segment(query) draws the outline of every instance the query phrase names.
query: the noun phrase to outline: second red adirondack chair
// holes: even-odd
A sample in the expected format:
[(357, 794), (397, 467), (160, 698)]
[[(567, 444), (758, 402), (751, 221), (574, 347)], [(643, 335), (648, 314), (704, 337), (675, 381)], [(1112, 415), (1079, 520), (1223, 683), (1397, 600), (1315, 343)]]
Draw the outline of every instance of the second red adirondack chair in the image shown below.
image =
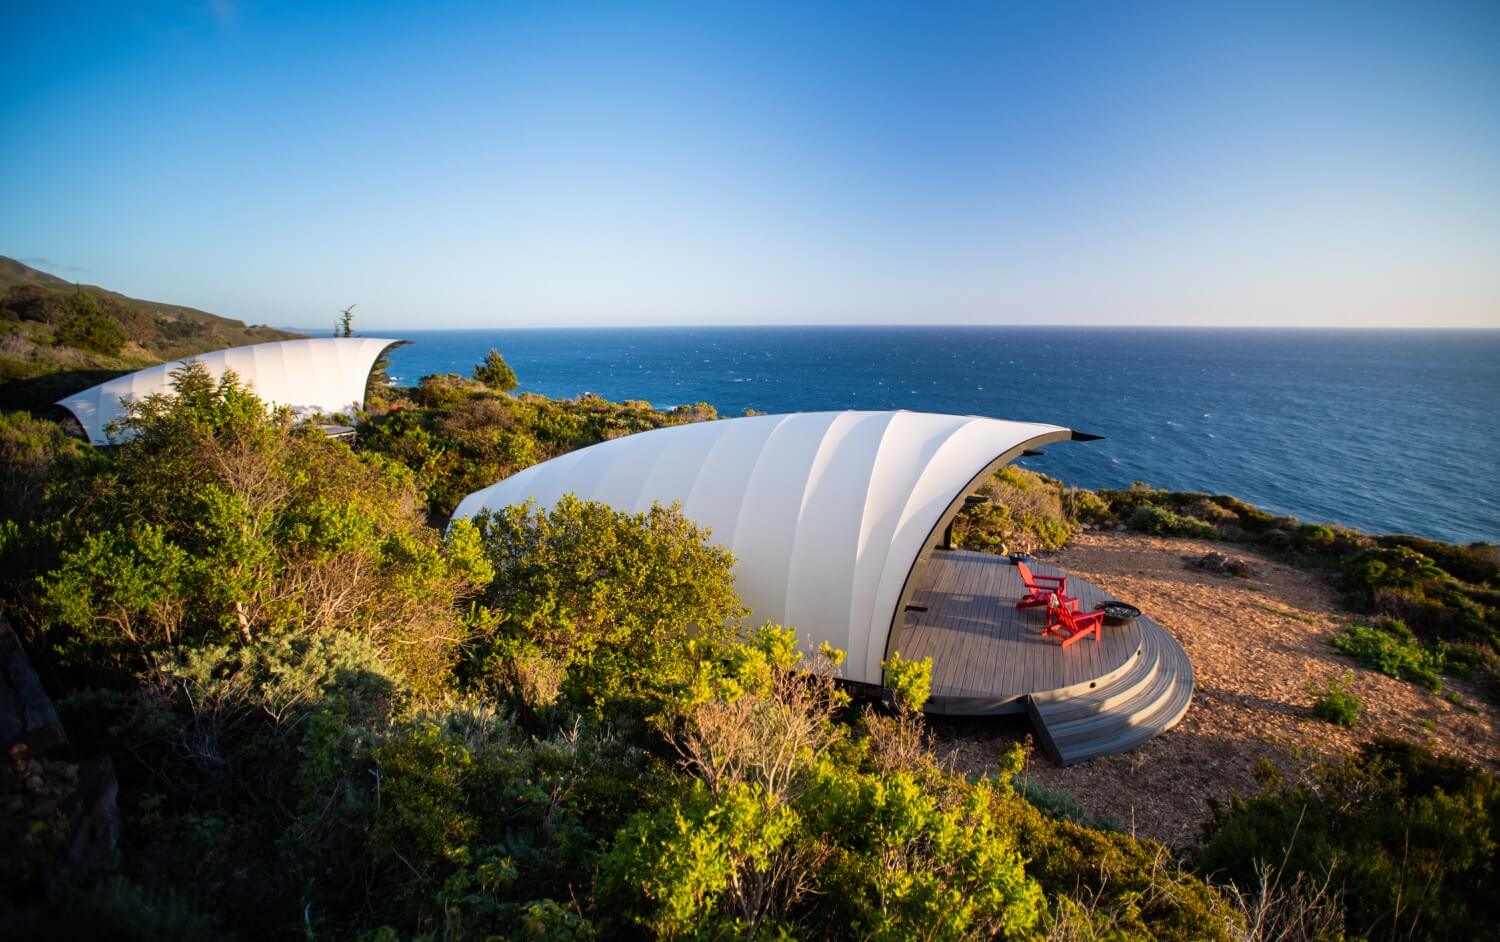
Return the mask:
[(1048, 600), (1048, 625), (1042, 634), (1064, 633), (1061, 647), (1065, 648), (1089, 634), (1093, 635), (1096, 646), (1101, 640), (1101, 627), (1106, 613), (1099, 611), (1083, 613), (1076, 612), (1076, 604), (1068, 604), (1076, 600), (1064, 600), (1055, 594)]

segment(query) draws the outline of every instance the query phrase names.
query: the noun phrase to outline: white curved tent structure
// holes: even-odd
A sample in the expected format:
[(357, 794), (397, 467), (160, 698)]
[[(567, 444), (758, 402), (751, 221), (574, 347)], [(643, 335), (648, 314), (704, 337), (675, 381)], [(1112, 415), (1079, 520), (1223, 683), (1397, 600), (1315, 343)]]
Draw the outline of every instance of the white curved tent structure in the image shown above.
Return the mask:
[(844, 678), (860, 683), (881, 684), (881, 661), (898, 648), (902, 611), (912, 591), (911, 576), (969, 493), (1000, 465), (1032, 447), (1074, 436), (1067, 428), (983, 418), (897, 411), (893, 412), (830, 412), (746, 417), (659, 429), (601, 443), (540, 463), (463, 499), (454, 518), (531, 500), (546, 508), (567, 492), (632, 513), (678, 500), (685, 515), (711, 530), (711, 539), (735, 553), (737, 589), (756, 620), (796, 626), (809, 647), (825, 641), (848, 652)]
[(231, 370), (263, 400), (278, 406), (288, 406), (298, 412), (336, 413), (361, 408), (370, 372), (382, 352), (400, 340), (361, 337), (301, 339), (229, 348), (159, 365), (115, 378), (58, 402), (79, 419), (92, 444), (108, 444), (108, 425), (125, 413), (121, 401), (134, 401), (149, 395), (171, 390), (172, 373), (190, 360), (202, 364), (216, 379)]

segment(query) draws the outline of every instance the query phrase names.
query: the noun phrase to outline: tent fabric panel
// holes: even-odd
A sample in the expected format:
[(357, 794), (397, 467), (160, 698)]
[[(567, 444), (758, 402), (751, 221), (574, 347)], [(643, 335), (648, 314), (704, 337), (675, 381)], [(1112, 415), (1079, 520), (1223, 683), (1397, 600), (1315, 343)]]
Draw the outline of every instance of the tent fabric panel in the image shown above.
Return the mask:
[(266, 345), (256, 345), (246, 349), (252, 354), (253, 362), (251, 375), (257, 389), (264, 387), (269, 389), (288, 388), (287, 363), (285, 357), (279, 354), (279, 350), (272, 350)]
[(695, 423), (661, 429), (654, 451), (657, 457), (640, 482), (640, 486), (630, 505), (639, 508), (657, 503), (667, 506), (684, 498), (690, 491), (699, 474), (699, 462), (694, 458), (708, 450), (719, 437), (720, 433), (711, 423)]
[(682, 500), (683, 512), (712, 531), (715, 542), (733, 551), (738, 538), (737, 533), (744, 509), (744, 496), (758, 463), (764, 459), (765, 446), (786, 416), (757, 416), (712, 424), (721, 433), (701, 460), (692, 488)]
[(842, 413), (829, 426), (810, 467), (800, 509), (795, 539), (789, 556), (785, 591), (787, 618), (790, 623), (827, 626), (822, 640), (846, 652), (864, 646), (862, 636), (857, 639), (850, 617), (858, 555), (858, 532), (847, 524), (861, 515), (869, 482), (869, 471), (888, 420), (880, 414)]
[(736, 566), (736, 586), (744, 597), (757, 599), (756, 620), (792, 624), (799, 620), (797, 600), (786, 598), (793, 548), (801, 524), (799, 519), (814, 460), (835, 416), (823, 413), (788, 416), (765, 441), (744, 491), (732, 549), (737, 560), (753, 560)]
[[(870, 482), (859, 526), (858, 558), (851, 610), (852, 635), (856, 642), (849, 652), (849, 673), (879, 678), (885, 647), (885, 632), (878, 623), (883, 611), (879, 607), (881, 582), (908, 496), (940, 444), (955, 426), (967, 420), (957, 417), (895, 412), (890, 419), (870, 474)], [(915, 559), (915, 553), (905, 559), (908, 564)]]

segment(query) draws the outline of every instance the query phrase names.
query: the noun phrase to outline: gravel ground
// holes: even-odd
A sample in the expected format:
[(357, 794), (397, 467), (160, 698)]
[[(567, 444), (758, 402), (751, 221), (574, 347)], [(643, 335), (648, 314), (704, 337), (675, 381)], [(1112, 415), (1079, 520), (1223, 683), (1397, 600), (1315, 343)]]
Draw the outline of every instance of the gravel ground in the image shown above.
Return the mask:
[[(1175, 728), (1132, 751), (1059, 769), (1037, 753), (1025, 773), (1039, 783), (1074, 794), (1091, 813), (1108, 816), (1129, 830), (1182, 848), (1195, 842), (1211, 798), (1258, 791), (1252, 772), (1263, 757), (1289, 770), (1321, 756), (1350, 751), (1377, 734), (1421, 741), (1439, 752), (1458, 755), (1493, 769), (1500, 767), (1499, 712), (1459, 682), (1447, 688), (1462, 695), (1466, 709), (1415, 686), (1360, 668), (1324, 640), (1349, 618), (1337, 606), (1335, 594), (1322, 578), (1272, 561), (1236, 545), (1110, 532), (1086, 534), (1047, 561), (1135, 604), (1178, 639), (1195, 665), (1196, 689), (1191, 709)], [(996, 721), (934, 724), (941, 746), (954, 750), (958, 768), (975, 771), (992, 769), (999, 754), (1027, 729), (1022, 722)], [(1366, 704), (1358, 726), (1345, 730), (1314, 717), (1307, 685), (1350, 672), (1355, 676), (1349, 686)], [(1257, 574), (1249, 579), (1209, 573), (1185, 565), (1212, 550), (1249, 561)]]

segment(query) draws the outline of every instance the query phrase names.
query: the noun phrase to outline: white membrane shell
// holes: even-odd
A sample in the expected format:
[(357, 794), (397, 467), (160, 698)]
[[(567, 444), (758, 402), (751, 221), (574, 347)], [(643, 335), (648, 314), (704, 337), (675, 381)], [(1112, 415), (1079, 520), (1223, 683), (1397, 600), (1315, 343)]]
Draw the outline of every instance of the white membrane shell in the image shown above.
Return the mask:
[(809, 651), (824, 641), (849, 653), (843, 677), (877, 685), (901, 591), (924, 545), (944, 514), (997, 458), (1032, 443), (1068, 436), (1068, 430), (1057, 426), (930, 413), (850, 411), (753, 416), (658, 429), (596, 444), (528, 468), (464, 498), (453, 516), (459, 519), (531, 500), (547, 509), (566, 493), (633, 513), (679, 501), (683, 514), (710, 530), (710, 539), (735, 554), (736, 587), (756, 623), (771, 621), (795, 627)]

